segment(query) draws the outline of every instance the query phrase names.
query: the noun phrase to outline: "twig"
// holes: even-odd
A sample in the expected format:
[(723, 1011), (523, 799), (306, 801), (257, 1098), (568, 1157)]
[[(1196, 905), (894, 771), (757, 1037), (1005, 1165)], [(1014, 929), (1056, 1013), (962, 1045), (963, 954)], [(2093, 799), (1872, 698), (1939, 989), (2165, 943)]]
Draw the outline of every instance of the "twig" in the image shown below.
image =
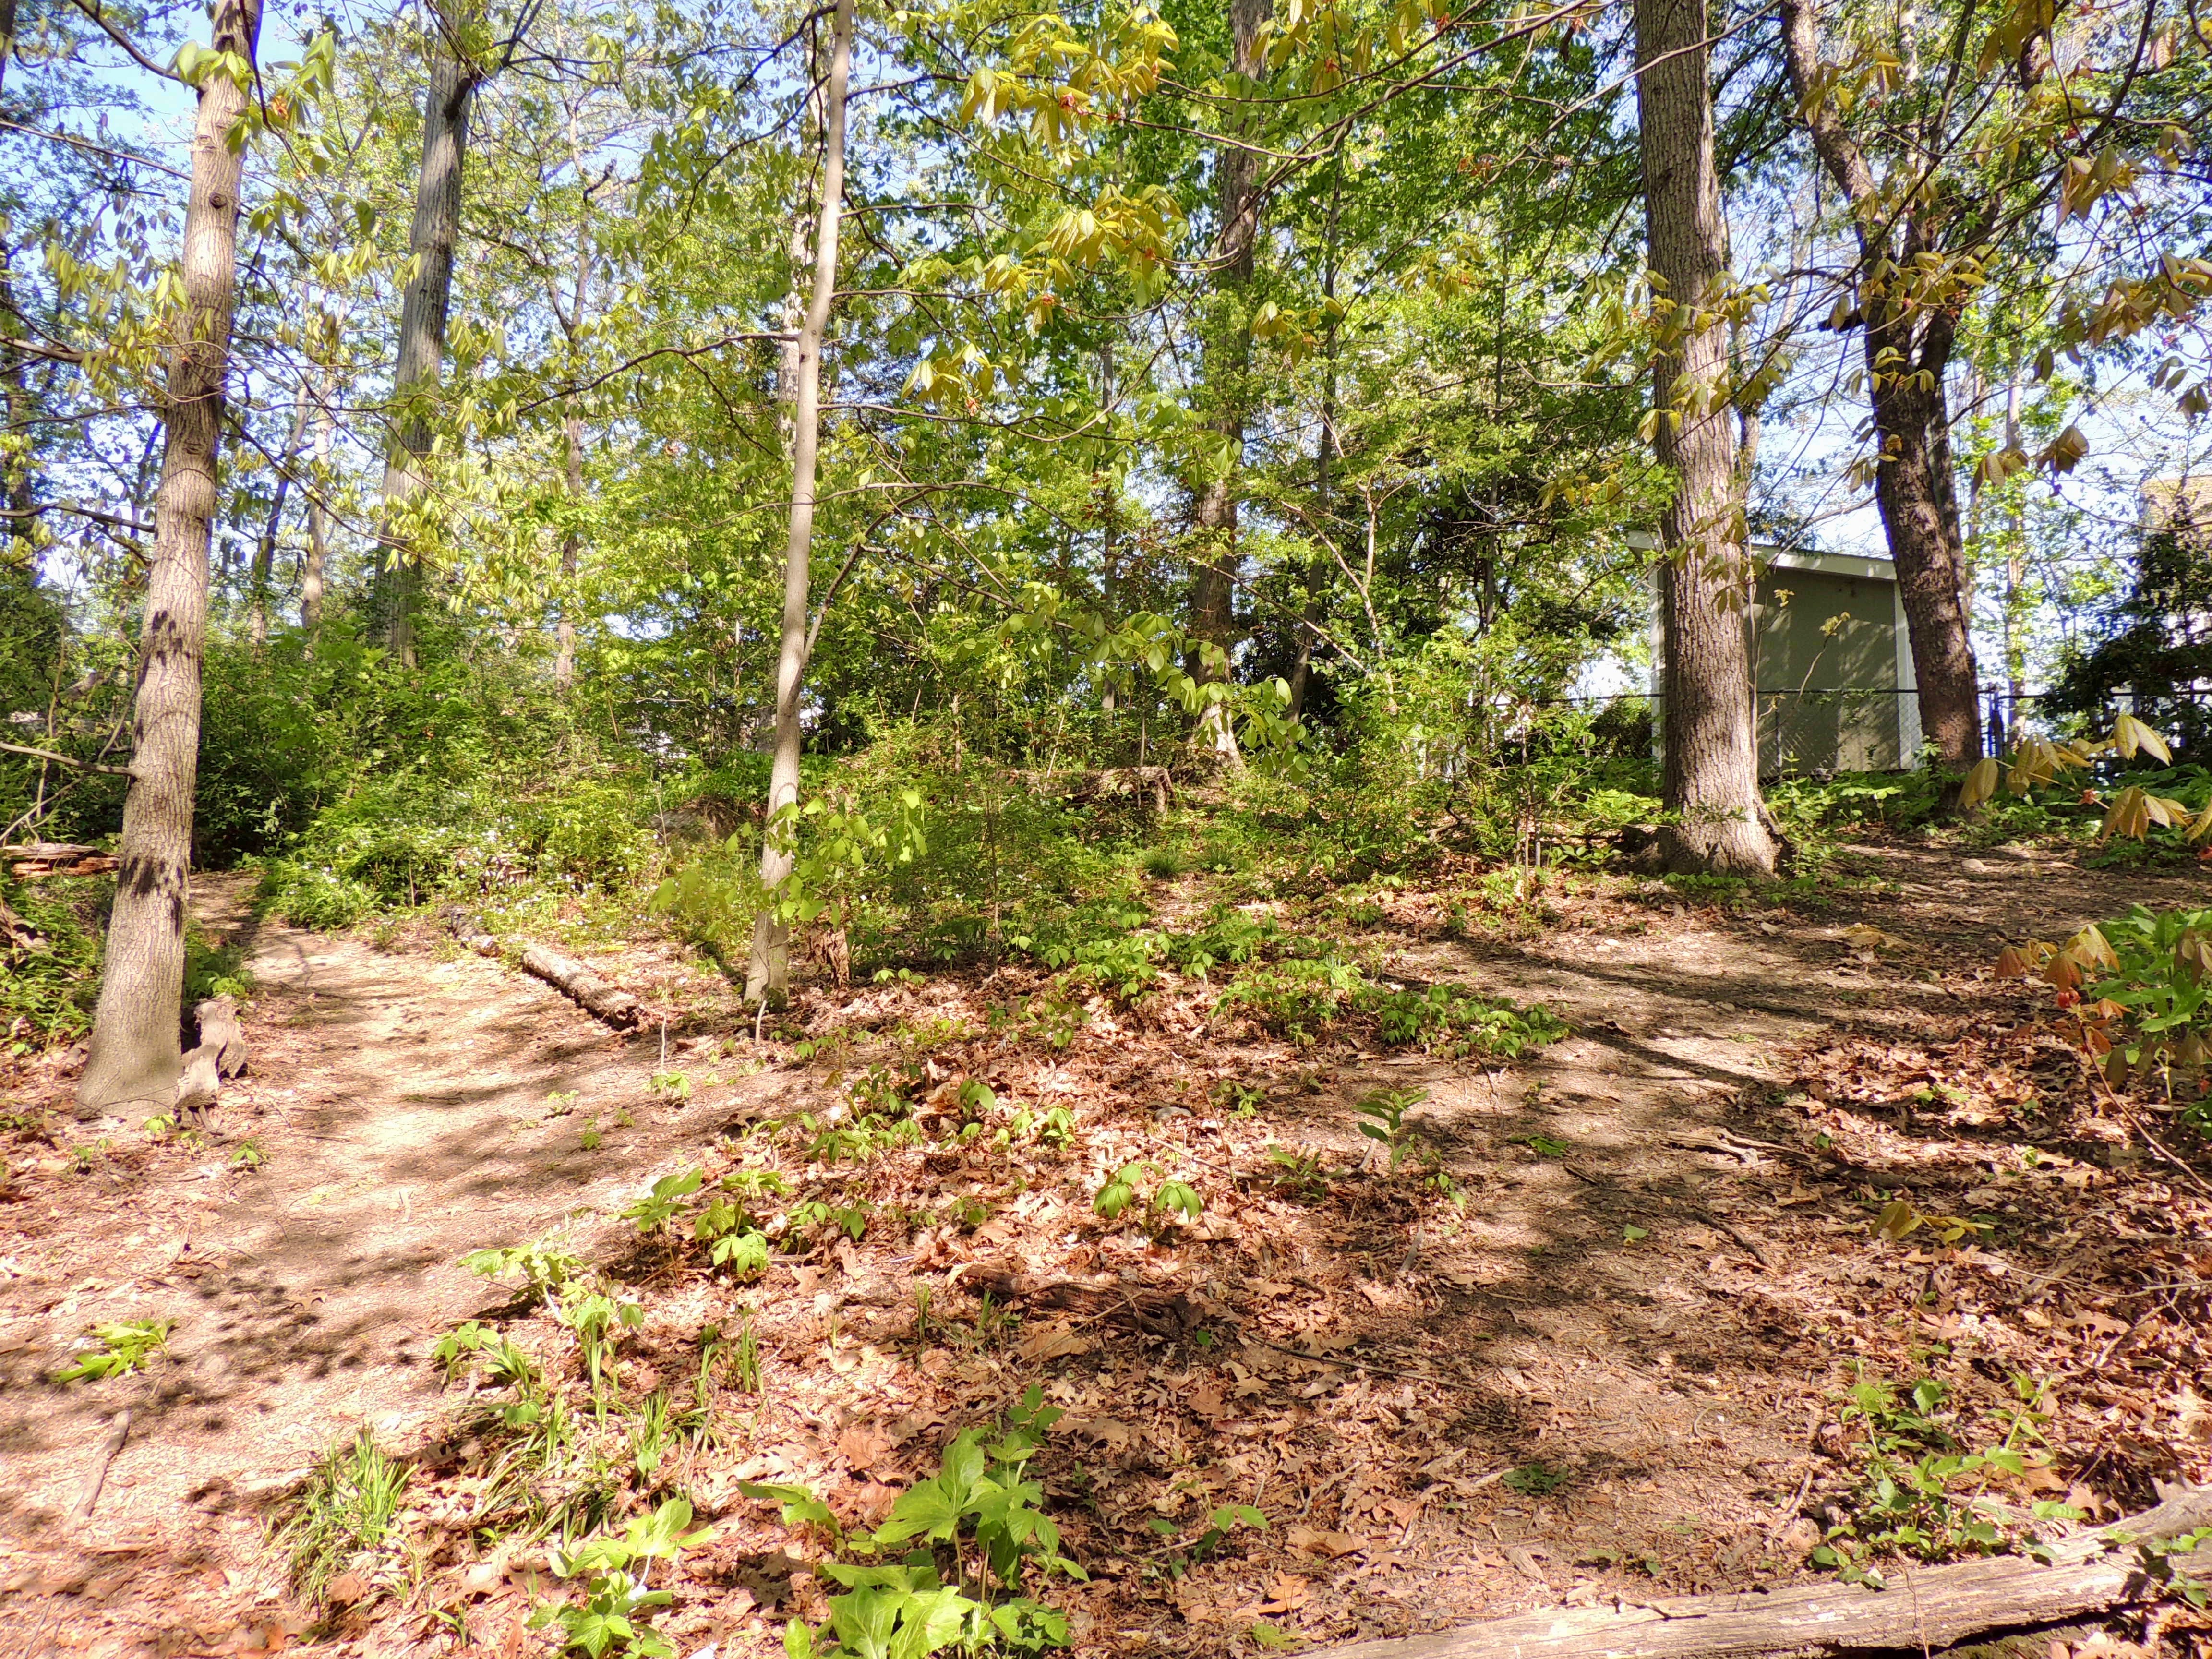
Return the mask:
[(135, 775), (130, 768), (83, 761), (50, 750), (0, 741), (0, 750), (82, 770), (129, 777)]
[(1770, 1544), (1776, 1539), (1802, 1508), (1814, 1479), (1814, 1472), (1808, 1468), (1795, 1495), (1780, 1510), (1775, 1521), (1766, 1530), (1765, 1539)]
[(2197, 1172), (2153, 1136), (2129, 1105), (2114, 1094), (2113, 1100), (2131, 1127), (2162, 1158), (2183, 1174), (2201, 1195), (2212, 1197), (2212, 1189)]
[(1368, 1361), (1334, 1355), (1311, 1354), (1246, 1334), (1240, 1338), (1244, 1342), (1305, 1361), (1362, 1370), (1404, 1380), (1419, 1381), (1449, 1387), (1456, 1386), (1455, 1380), (1431, 1373), (1403, 1371)]
[(71, 1510), (71, 1520), (82, 1522), (91, 1516), (102, 1490), (108, 1468), (125, 1443), (132, 1421), (132, 1410), (127, 1407), (118, 1414), (112, 1429), (101, 1445), (78, 1500)]

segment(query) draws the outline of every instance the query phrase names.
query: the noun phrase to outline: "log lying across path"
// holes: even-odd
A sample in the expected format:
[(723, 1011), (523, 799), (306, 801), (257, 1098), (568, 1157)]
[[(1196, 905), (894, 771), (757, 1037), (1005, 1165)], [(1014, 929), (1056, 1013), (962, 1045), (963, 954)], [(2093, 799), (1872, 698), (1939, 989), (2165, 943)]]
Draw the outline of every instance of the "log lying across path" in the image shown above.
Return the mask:
[[(1405, 1639), (1368, 1642), (1316, 1650), (1332, 1659), (1706, 1659), (1707, 1656), (1831, 1656), (1895, 1651), (1924, 1654), (1987, 1632), (2057, 1625), (2129, 1603), (2157, 1600), (2166, 1590), (2147, 1571), (2142, 1543), (2178, 1539), (2212, 1524), (2212, 1488), (2177, 1491), (2152, 1510), (2054, 1544), (2049, 1565), (2013, 1555), (1894, 1572), (1887, 1589), (1876, 1590), (1833, 1581), (1773, 1591), (1676, 1598), (1641, 1605), (1552, 1610), (1498, 1620)], [(2176, 1577), (2212, 1572), (2212, 1545), (2194, 1555), (2167, 1558)]]
[[(647, 1018), (647, 1010), (637, 998), (598, 975), (586, 965), (542, 945), (524, 942), (519, 950), (519, 964), (528, 973), (555, 987), (601, 1020), (619, 1029), (632, 1029)], [(465, 945), (486, 957), (501, 957), (507, 952), (501, 941), (483, 929), (479, 920), (459, 909), (447, 912), (447, 925)]]

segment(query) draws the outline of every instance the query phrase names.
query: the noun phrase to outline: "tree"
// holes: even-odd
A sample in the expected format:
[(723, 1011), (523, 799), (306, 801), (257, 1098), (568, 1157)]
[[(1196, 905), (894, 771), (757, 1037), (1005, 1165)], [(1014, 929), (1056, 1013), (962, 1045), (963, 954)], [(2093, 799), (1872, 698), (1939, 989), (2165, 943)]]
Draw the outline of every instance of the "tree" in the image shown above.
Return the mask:
[[(1215, 159), (1218, 219), (1211, 258), (1218, 309), (1206, 360), (1206, 391), (1214, 405), (1207, 428), (1216, 441), (1194, 487), (1194, 527), (1199, 565), (1191, 598), (1191, 630), (1198, 643), (1187, 672), (1201, 688), (1227, 678), (1227, 652), (1233, 640), (1235, 580), (1238, 560), (1239, 501), (1245, 441), (1251, 339), (1243, 297), (1255, 273), (1261, 204), (1259, 156), (1249, 145), (1251, 121), (1234, 119)], [(1239, 98), (1248, 95), (1261, 69), (1261, 35), (1273, 9), (1272, 0), (1227, 0), (1231, 46), (1229, 76)], [(1205, 704), (1200, 715), (1200, 743), (1218, 758), (1234, 763), (1239, 755), (1227, 705), (1216, 702)]]
[[(1875, 444), (1875, 495), (1897, 574), (1915, 665), (1922, 729), (1945, 769), (1959, 775), (1981, 757), (1977, 669), (1964, 594), (1965, 562), (1950, 452), (1950, 417), (1945, 386), (1966, 286), (1955, 268), (1959, 251), (1977, 249), (1988, 220), (1984, 204), (1962, 214), (1935, 189), (1938, 171), (1917, 148), (1899, 163), (1918, 185), (1886, 191), (1830, 96), (1832, 78), (1821, 65), (1814, 0), (1782, 0), (1783, 40), (1790, 86), (1820, 162), (1847, 200), (1860, 257), (1857, 303)], [(1967, 31), (1960, 21), (1956, 51), (1963, 51)]]
[(217, 507), (225, 384), (229, 362), (244, 147), (238, 140), (257, 73), (260, 0), (220, 0), (212, 20), (212, 56), (199, 59), (191, 187), (179, 274), (184, 301), (168, 362), (162, 467), (138, 654), (131, 774), (123, 813), (117, 890), (89, 1055), (77, 1092), (84, 1105), (97, 1108), (166, 1095), (180, 1071), (179, 1031), (209, 583), (210, 526)]
[(411, 666), (415, 657), (413, 614), (421, 581), (421, 565), (394, 518), (425, 486), (424, 466), (433, 442), (425, 398), (438, 380), (447, 334), (471, 106), (483, 74), (466, 49), (457, 20), (435, 5), (430, 12), (434, 26), (422, 118), (422, 143), (392, 389), (398, 423), (395, 443), (388, 449), (381, 494), (386, 514), (373, 605), (387, 648), (395, 659)]
[(1674, 490), (1662, 522), (1665, 559), (1659, 570), (1662, 635), (1663, 802), (1672, 818), (1661, 841), (1670, 869), (1736, 875), (1771, 875), (1776, 857), (1760, 803), (1745, 614), (1749, 584), (1723, 308), (1729, 298), (1728, 245), (1715, 161), (1714, 122), (1704, 0), (1636, 0), (1638, 99), (1646, 205), (1646, 238), (1662, 342), (1654, 365), (1652, 438), (1660, 464), (1674, 474)]
[(782, 890), (793, 873), (802, 741), (799, 706), (809, 645), (809, 584), (820, 429), (821, 356), (836, 290), (844, 182), (848, 91), (853, 28), (853, 0), (837, 0), (832, 24), (829, 72), (823, 93), (821, 180), (812, 292), (796, 341), (797, 381), (792, 422), (792, 495), (787, 532), (775, 709), (775, 741), (760, 874), (764, 902), (756, 918), (744, 990), (748, 1000), (762, 1001), (786, 992), (789, 970), (788, 924), (780, 911)]

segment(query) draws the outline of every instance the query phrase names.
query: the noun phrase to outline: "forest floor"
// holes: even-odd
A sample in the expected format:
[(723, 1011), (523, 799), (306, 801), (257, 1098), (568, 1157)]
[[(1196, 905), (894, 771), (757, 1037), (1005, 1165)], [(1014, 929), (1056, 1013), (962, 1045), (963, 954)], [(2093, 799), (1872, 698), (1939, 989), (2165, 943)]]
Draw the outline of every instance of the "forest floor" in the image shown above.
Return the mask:
[[(823, 1616), (823, 1528), (788, 1528), (740, 1482), (806, 1484), (848, 1525), (880, 1517), (959, 1428), (998, 1419), (1034, 1383), (1064, 1413), (1032, 1468), (1086, 1582), (1054, 1586), (1079, 1653), (1226, 1654), (1410, 1632), (1551, 1604), (1776, 1583), (1805, 1575), (1825, 1526), (1879, 1532), (1873, 1485), (1939, 1443), (1915, 1425), (1932, 1413), (1960, 1443), (2027, 1454), (1995, 1490), (2110, 1517), (2212, 1470), (2203, 1328), (2212, 1215), (2191, 1130), (2139, 1104), (2133, 1121), (2099, 1097), (2051, 1022), (2048, 990), (1990, 974), (2002, 942), (2067, 935), (2133, 902), (2203, 902), (2201, 875), (2086, 870), (2065, 853), (1844, 848), (1820, 882), (1707, 902), (1655, 881), (1592, 877), (1484, 909), (1471, 879), (1383, 895), (1353, 920), (1387, 975), (1547, 1003), (1572, 1034), (1510, 1061), (1280, 1042), (1209, 1018), (1212, 993), (1173, 977), (1133, 1007), (1098, 997), (1082, 1025), (1055, 1024), (1041, 971), (986, 969), (801, 998), (810, 1043), (754, 1040), (710, 975), (665, 941), (593, 956), (609, 975), (680, 1013), (671, 1031), (613, 1035), (548, 988), (429, 932), (312, 935), (251, 918), (238, 881), (202, 884), (203, 926), (242, 944), (258, 986), (246, 1017), (253, 1060), (198, 1146), (70, 1113), (68, 1060), (21, 1060), (4, 1081), (10, 1178), (0, 1203), (0, 1653), (541, 1651), (550, 1492), (498, 1482), (489, 1383), (448, 1382), (431, 1348), (465, 1319), (487, 1321), (573, 1378), (572, 1333), (457, 1260), (560, 1230), (643, 1310), (612, 1366), (613, 1430), (639, 1446), (641, 1401), (707, 1402), (708, 1430), (591, 1476), (613, 1513), (680, 1491), (718, 1533), (673, 1570), (659, 1623), (682, 1656), (777, 1651), (787, 1618)], [(653, 1179), (691, 1167), (766, 1170), (856, 1219), (742, 1283), (617, 1216)], [(412, 1468), (399, 1532), (307, 1604), (271, 1534), (319, 1457), (364, 1425)], [(886, 1076), (915, 1078), (916, 1138), (824, 1163), (817, 1134)], [(52, 1382), (92, 1324), (173, 1320), (167, 1347), (132, 1376)], [(1107, 1174), (1138, 1159), (1203, 1198), (1189, 1221), (1094, 1212)], [(1355, 1127), (1375, 1091), (1397, 1088), (1428, 1151), (1394, 1170)], [(1897, 1197), (1979, 1226), (1881, 1237), (1875, 1218)], [(757, 1337), (757, 1389), (700, 1343), (707, 1327)], [(70, 1516), (123, 1410), (131, 1421), (88, 1520)], [(1250, 1505), (1268, 1524), (1206, 1536), (1221, 1504)]]

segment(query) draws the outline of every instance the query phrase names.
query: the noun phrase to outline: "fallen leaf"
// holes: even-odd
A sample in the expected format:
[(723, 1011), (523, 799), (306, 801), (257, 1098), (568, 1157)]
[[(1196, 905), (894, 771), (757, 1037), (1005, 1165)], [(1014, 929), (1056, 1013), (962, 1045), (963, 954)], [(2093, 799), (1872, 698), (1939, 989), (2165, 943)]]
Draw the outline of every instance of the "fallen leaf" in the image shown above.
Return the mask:
[(1030, 1331), (1018, 1346), (1020, 1357), (1026, 1360), (1036, 1361), (1084, 1353), (1092, 1351), (1097, 1345), (1094, 1340), (1063, 1326), (1046, 1326)]
[(1297, 1553), (1334, 1559), (1364, 1552), (1368, 1547), (1364, 1540), (1344, 1533), (1319, 1530), (1295, 1524), (1285, 1530), (1285, 1538), (1289, 1547)]
[(895, 1450), (893, 1440), (874, 1424), (862, 1423), (848, 1427), (839, 1435), (836, 1443), (838, 1452), (855, 1471), (870, 1471)]

